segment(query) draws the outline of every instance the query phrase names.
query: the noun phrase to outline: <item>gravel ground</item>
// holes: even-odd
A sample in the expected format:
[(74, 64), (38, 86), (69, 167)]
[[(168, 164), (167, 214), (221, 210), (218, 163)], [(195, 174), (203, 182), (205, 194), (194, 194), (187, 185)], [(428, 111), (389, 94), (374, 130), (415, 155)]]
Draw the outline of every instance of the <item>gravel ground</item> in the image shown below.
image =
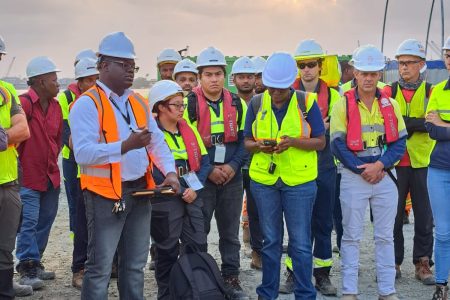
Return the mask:
[[(72, 249), (72, 242), (69, 237), (68, 224), (68, 208), (64, 189), (62, 189), (58, 214), (52, 229), (47, 249), (43, 258), (43, 262), (48, 270), (56, 271), (56, 280), (46, 282), (45, 288), (24, 299), (80, 299), (80, 292), (71, 286), (72, 275), (70, 270)], [(400, 299), (414, 299), (421, 300), (430, 299), (434, 290), (433, 286), (425, 286), (414, 279), (414, 267), (412, 262), (413, 219), (411, 216), (411, 224), (404, 227), (406, 246), (405, 261), (402, 267), (403, 278), (399, 279), (396, 283), (397, 292)], [(375, 271), (373, 233), (367, 214), (364, 240), (361, 244), (361, 255), (359, 285), (360, 292), (359, 299), (377, 299), (377, 286), (375, 280)], [(241, 281), (243, 287), (250, 296), (250, 299), (258, 299), (255, 290), (261, 279), (261, 272), (250, 269), (250, 260), (246, 254), (250, 251), (244, 246), (241, 251)], [(145, 299), (156, 299), (156, 284), (153, 271), (145, 270)], [(334, 285), (338, 287), (338, 295), (342, 294), (340, 288), (341, 281), (339, 256), (334, 253), (334, 266), (332, 270), (331, 279)], [(218, 237), (215, 225), (213, 225), (209, 240), (211, 254), (220, 262), (220, 256), (218, 249)], [(109, 290), (110, 299), (119, 299), (115, 279), (112, 279)], [(280, 295), (280, 300), (294, 299), (294, 295)], [(326, 297), (318, 295), (317, 299), (338, 299), (335, 297)], [(285, 278), (283, 274), (284, 268), (281, 269), (281, 281)]]

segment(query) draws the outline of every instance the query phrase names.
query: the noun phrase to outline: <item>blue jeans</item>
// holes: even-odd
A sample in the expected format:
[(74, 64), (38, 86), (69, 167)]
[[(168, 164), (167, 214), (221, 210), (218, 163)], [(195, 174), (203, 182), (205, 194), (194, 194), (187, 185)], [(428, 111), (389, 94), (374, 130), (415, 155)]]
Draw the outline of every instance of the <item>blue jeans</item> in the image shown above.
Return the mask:
[(17, 244), (16, 257), (20, 262), (30, 260), (39, 262), (46, 248), (51, 228), (57, 214), (60, 188), (54, 188), (49, 180), (47, 191), (43, 192), (37, 191), (23, 187), (19, 190), (23, 206), (22, 215), (22, 222), (20, 231), (17, 237)]
[(62, 162), (64, 180), (64, 184), (66, 192), (69, 210), (69, 216), (70, 232), (74, 232), (76, 216), (76, 205), (78, 190), (79, 189), (78, 185), (78, 181), (77, 177), (78, 169), (77, 163), (73, 160), (63, 159)]
[(288, 251), (292, 259), (295, 281), (295, 287), (294, 291), (296, 299), (316, 299), (316, 291), (312, 283), (312, 257), (311, 234), (311, 224), (312, 212), (317, 190), (316, 182), (312, 181), (296, 186), (288, 186), (279, 179), (274, 185), (270, 186), (258, 183), (252, 180), (250, 186), (257, 205), (263, 237), (262, 262), (263, 270), (262, 282), (256, 290), (258, 295), (266, 299), (277, 299), (280, 277), (280, 263), (282, 252), (283, 214), (285, 220), (289, 238), (289, 247)]
[(450, 170), (429, 167), (427, 179), (428, 191), (433, 215), (435, 226), (435, 246), (434, 251), (435, 257), (436, 279), (436, 283), (442, 284), (447, 282), (449, 277), (450, 269), (450, 207), (448, 199), (450, 192)]

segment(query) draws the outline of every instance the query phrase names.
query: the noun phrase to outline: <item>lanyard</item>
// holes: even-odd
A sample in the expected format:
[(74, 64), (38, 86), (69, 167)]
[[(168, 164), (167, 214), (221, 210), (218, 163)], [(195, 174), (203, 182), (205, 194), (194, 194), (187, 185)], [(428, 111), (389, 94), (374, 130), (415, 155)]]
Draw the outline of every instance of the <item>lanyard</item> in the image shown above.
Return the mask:
[(126, 102), (126, 108), (125, 106), (126, 111), (126, 115), (123, 113), (115, 101), (111, 96), (110, 98), (109, 98), (111, 102), (120, 113), (123, 118), (128, 125), (130, 129), (131, 130), (132, 130), (131, 125), (131, 119), (127, 108), (128, 104), (128, 99)]

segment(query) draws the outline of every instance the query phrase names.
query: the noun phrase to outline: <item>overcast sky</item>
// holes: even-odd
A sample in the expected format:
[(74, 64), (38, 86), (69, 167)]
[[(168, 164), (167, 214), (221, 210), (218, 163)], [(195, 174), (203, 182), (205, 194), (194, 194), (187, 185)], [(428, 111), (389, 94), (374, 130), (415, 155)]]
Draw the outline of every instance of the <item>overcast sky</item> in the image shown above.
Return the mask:
[[(103, 36), (114, 31), (123, 31), (133, 40), (138, 58), (137, 65), (141, 67), (138, 76), (156, 77), (156, 57), (160, 50), (166, 47), (181, 49), (189, 44), (189, 55), (196, 55), (206, 46), (214, 46), (222, 50), (225, 55), (268, 55), (277, 50), (293, 52), (300, 41), (309, 38), (315, 38), (328, 53), (351, 54), (360, 41), (361, 45), (370, 43), (380, 47), (385, 0), (165, 0), (159, 1), (149, 0), (2, 0), (0, 14), (0, 34), (5, 39), (8, 54), (0, 63), (0, 77), (4, 76), (13, 57), (17, 57), (10, 74), (24, 76), (27, 63), (33, 57), (43, 55), (51, 57), (62, 71), (61, 77), (73, 77), (73, 60), (79, 49), (90, 48), (96, 50)], [(384, 54), (393, 58), (397, 46), (405, 39), (413, 37), (425, 42), (431, 0), (390, 0), (387, 20)], [(441, 44), (440, 0), (435, 6), (429, 39)], [(445, 1), (445, 20), (446, 28), (450, 26), (450, 1)], [(429, 56), (438, 57), (429, 50)], [(450, 33), (447, 29), (445, 37)]]

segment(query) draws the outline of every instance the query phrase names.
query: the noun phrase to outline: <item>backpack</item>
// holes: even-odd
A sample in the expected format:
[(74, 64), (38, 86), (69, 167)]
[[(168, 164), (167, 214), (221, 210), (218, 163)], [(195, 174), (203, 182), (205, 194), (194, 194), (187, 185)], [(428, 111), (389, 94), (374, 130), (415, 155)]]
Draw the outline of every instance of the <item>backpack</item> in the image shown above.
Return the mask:
[(170, 275), (169, 284), (170, 300), (221, 300), (226, 299), (226, 291), (223, 280), (216, 262), (212, 256), (205, 252), (198, 252), (182, 254), (173, 266)]
[[(295, 90), (295, 92), (297, 95), (298, 107), (303, 114), (304, 118), (306, 118), (308, 114), (307, 115), (306, 101), (306, 97), (307, 93), (303, 91)], [(262, 93), (254, 96), (251, 100), (250, 104), (255, 115), (256, 116), (259, 111), (260, 108), (262, 103), (262, 98), (263, 94)]]

